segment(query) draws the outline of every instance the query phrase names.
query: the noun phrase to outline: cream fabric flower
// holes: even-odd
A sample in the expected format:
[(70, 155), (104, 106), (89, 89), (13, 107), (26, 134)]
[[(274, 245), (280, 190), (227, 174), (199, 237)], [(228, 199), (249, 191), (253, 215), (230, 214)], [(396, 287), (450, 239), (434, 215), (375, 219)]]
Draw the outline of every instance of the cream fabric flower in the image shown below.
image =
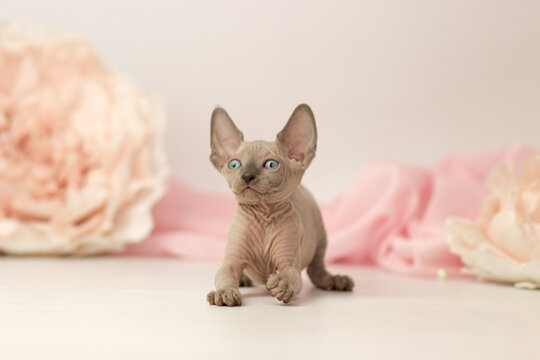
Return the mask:
[(525, 287), (540, 287), (540, 153), (524, 164), (523, 171), (519, 174), (511, 164), (505, 163), (494, 169), (487, 181), (492, 193), (486, 200), (484, 204), (481, 222), (477, 223), (461, 218), (448, 218), (446, 222), (446, 236), (452, 252), (460, 256), (468, 271), (483, 278), (510, 283)]
[(92, 254), (121, 249), (126, 243), (140, 241), (148, 235), (153, 226), (151, 207), (163, 194), (168, 171), (162, 141), (164, 118), (161, 106), (128, 79), (110, 71), (102, 64), (88, 44), (82, 39), (71, 34), (55, 33), (14, 23), (0, 24), (0, 252), (12, 254)]

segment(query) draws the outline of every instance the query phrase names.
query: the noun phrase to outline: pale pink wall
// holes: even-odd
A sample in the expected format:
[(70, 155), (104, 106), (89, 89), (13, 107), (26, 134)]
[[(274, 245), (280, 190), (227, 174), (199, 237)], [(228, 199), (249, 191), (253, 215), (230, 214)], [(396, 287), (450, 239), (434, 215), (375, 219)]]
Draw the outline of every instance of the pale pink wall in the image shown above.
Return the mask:
[(19, 18), (79, 32), (93, 40), (108, 63), (128, 74), (165, 99), (170, 120), (167, 144), (175, 174), (202, 188), (226, 191), (225, 184), (208, 162), (209, 115), (214, 105), (221, 104), (228, 110), (248, 139), (273, 138), (298, 102), (308, 102), (315, 112), (320, 132), (319, 153), (305, 181), (320, 199), (329, 199), (346, 185), (368, 160), (383, 157), (426, 164), (453, 150), (480, 150), (518, 141), (540, 144), (540, 1), (228, 1), (212, 0), (184, 2), (171, 0), (135, 1), (94, 0), (83, 3), (69, 0), (27, 1), (18, 0), (0, 4), (0, 18)]

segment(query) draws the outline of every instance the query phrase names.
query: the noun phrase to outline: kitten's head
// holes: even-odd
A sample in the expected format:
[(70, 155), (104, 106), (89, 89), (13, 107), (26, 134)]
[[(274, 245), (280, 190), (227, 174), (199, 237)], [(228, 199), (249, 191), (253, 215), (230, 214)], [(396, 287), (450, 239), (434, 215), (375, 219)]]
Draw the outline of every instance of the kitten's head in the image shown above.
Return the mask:
[(243, 136), (223, 108), (216, 108), (212, 114), (211, 123), (211, 151), (210, 159), (213, 164), (225, 177), (238, 202), (247, 204), (272, 203), (286, 200), (300, 183), (304, 172), (315, 155), (317, 134), (313, 113), (307, 104), (297, 106), (284, 128), (278, 133), (275, 142), (259, 141), (244, 142)]

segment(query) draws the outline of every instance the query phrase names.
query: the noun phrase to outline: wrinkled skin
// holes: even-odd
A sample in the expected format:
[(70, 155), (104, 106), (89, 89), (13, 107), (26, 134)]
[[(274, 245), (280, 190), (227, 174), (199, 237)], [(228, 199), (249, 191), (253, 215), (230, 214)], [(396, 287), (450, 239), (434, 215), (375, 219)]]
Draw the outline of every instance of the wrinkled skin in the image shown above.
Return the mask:
[(319, 208), (310, 192), (300, 184), (304, 173), (315, 155), (317, 134), (313, 113), (307, 105), (301, 104), (295, 110), (284, 128), (274, 142), (260, 141), (245, 142), (241, 133), (224, 110), (220, 108), (215, 109), (212, 115), (211, 134), (211, 162), (227, 181), (238, 202), (238, 207), (230, 228), (224, 261), (215, 278), (216, 290), (209, 293), (206, 298), (211, 305), (234, 306), (242, 304), (242, 296), (238, 289), (240, 283), (245, 284), (247, 278), (266, 285), (272, 296), (285, 303), (290, 303), (302, 288), (301, 270), (307, 267), (308, 275), (315, 286), (327, 290), (351, 291), (355, 283), (347, 276), (329, 274), (325, 267), (324, 260), (327, 238)]

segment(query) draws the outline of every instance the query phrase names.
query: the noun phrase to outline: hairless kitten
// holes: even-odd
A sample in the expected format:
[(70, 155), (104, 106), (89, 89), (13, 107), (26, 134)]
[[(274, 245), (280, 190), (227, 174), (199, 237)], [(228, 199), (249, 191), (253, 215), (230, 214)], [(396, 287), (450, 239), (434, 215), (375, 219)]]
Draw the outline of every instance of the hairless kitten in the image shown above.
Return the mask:
[(222, 107), (213, 111), (211, 121), (211, 162), (226, 179), (238, 202), (238, 206), (230, 228), (224, 261), (215, 278), (216, 290), (209, 293), (206, 298), (211, 305), (234, 306), (243, 304), (239, 285), (249, 285), (251, 279), (266, 286), (273, 296), (285, 303), (289, 303), (302, 289), (301, 270), (307, 267), (307, 272), (314, 285), (325, 290), (351, 291), (354, 285), (350, 277), (343, 275), (332, 275), (325, 269), (324, 260), (327, 240), (321, 214), (315, 200), (308, 190), (300, 184), (304, 173), (315, 155), (317, 132), (313, 113), (308, 105), (302, 104), (295, 109), (287, 123), (274, 142), (260, 141), (245, 142), (242, 134)]

